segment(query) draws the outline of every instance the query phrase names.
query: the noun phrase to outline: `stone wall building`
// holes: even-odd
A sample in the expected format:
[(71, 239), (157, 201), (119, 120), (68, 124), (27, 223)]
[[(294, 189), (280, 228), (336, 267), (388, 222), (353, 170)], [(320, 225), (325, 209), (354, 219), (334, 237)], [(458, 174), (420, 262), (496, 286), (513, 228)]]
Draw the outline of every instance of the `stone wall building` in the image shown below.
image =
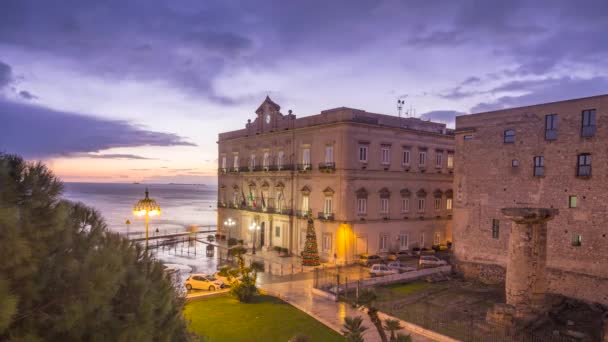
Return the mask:
[[(352, 263), (360, 253), (381, 253), (416, 247), (430, 247), (434, 244), (444, 244), (451, 239), (451, 228), (453, 149), (453, 133), (442, 124), (415, 119), (377, 114), (344, 107), (323, 111), (319, 114), (296, 119), (294, 113), (282, 114), (277, 104), (267, 98), (257, 110), (255, 120), (247, 122), (245, 129), (220, 134), (218, 142), (218, 226), (224, 233), (245, 240), (251, 247), (255, 234), (255, 243), (258, 248), (286, 247), (296, 256), (303, 250), (306, 234), (306, 217), (312, 215), (316, 230), (321, 260), (330, 262)], [(223, 223), (229, 218), (237, 222), (229, 234)], [(253, 222), (261, 229), (254, 234), (249, 228)]]
[(456, 117), (456, 132), (454, 229), (453, 234), (455, 255), (459, 268), (465, 275), (489, 282), (504, 282), (509, 239), (513, 223), (501, 214), (502, 208), (519, 207), (558, 209), (558, 214), (547, 225), (547, 265), (548, 291), (584, 300), (608, 304), (608, 96), (606, 95)]

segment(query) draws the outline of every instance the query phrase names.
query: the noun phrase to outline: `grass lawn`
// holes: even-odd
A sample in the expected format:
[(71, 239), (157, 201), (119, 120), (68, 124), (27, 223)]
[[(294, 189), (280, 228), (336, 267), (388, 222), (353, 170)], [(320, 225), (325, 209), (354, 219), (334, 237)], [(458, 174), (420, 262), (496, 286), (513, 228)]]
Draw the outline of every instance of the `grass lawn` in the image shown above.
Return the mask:
[(389, 289), (398, 292), (404, 295), (408, 295), (413, 293), (419, 291), (426, 289), (432, 286), (432, 284), (422, 281), (417, 281), (413, 282), (404, 284), (400, 284), (390, 285), (386, 287)]
[(184, 311), (185, 316), (190, 322), (190, 328), (197, 333), (205, 337), (205, 341), (277, 341), (286, 342), (290, 338), (299, 333), (309, 336), (312, 341), (344, 341), (344, 337), (303, 312), (275, 297), (264, 295), (257, 296), (252, 303), (241, 303), (229, 295), (197, 300), (186, 304)]

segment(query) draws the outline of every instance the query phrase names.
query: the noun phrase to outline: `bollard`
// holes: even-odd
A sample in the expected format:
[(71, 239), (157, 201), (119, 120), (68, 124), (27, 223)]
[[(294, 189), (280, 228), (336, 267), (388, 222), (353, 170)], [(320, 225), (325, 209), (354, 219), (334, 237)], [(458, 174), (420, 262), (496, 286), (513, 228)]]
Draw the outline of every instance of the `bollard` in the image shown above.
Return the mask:
[(356, 296), (355, 300), (355, 304), (358, 305), (359, 296), (360, 284), (360, 280), (357, 280), (356, 295), (354, 296)]
[(345, 277), (345, 284), (344, 289), (345, 287), (344, 293), (345, 301), (349, 300), (348, 299), (348, 277)]
[(340, 285), (340, 274), (336, 274), (336, 287), (335, 300), (337, 303), (339, 299)]

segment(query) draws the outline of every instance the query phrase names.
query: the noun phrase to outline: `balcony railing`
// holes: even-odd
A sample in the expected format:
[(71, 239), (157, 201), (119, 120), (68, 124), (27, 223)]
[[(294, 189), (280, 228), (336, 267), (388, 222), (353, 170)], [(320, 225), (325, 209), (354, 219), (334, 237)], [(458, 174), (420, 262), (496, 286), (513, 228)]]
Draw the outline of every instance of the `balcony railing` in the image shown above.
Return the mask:
[(283, 164), (279, 165), (271, 165), (268, 167), (269, 171), (290, 171), (294, 169), (294, 165), (290, 164)]
[(218, 172), (222, 174), (226, 174), (227, 173), (229, 169), (227, 168), (218, 168)]
[(299, 210), (297, 211), (296, 212), (296, 216), (300, 218), (308, 218), (312, 216), (312, 210)]
[(326, 221), (334, 221), (334, 213), (324, 212), (319, 212), (318, 215), (318, 219)]
[(228, 207), (228, 204), (224, 202), (220, 202), (218, 200), (217, 204), (217, 207), (220, 208), (224, 208)]
[(311, 171), (312, 169), (312, 164), (308, 163), (304, 163), (302, 164), (297, 164), (297, 167), (298, 171), (304, 172)]
[(331, 172), (335, 171), (336, 167), (335, 162), (321, 162), (323, 163), (319, 163), (318, 169), (322, 172)]
[(229, 167), (229, 172), (232, 173), (238, 173), (240, 169), (239, 167), (231, 167), (230, 169)]

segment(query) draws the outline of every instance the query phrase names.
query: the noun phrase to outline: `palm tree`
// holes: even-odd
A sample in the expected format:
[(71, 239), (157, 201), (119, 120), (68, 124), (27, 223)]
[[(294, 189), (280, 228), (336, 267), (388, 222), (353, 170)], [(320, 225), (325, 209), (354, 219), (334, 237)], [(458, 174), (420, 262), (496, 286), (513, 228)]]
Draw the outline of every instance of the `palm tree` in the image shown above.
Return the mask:
[(390, 341), (395, 341), (396, 339), (396, 334), (395, 336), (396, 331), (403, 329), (404, 328), (400, 325), (400, 321), (395, 319), (386, 319), (385, 322), (384, 329), (385, 329), (390, 332)]
[(361, 317), (357, 316), (358, 317), (345, 317), (344, 328), (342, 332), (346, 338), (346, 342), (364, 342), (362, 335), (368, 328), (362, 325), (363, 321)]
[(360, 304), (366, 306), (368, 310), (368, 315), (376, 328), (380, 337), (382, 342), (389, 342), (383, 327), (380, 319), (378, 315), (378, 309), (374, 306), (374, 302), (377, 298), (377, 297), (374, 291), (369, 289), (364, 289), (360, 291), (359, 300), (358, 300)]

